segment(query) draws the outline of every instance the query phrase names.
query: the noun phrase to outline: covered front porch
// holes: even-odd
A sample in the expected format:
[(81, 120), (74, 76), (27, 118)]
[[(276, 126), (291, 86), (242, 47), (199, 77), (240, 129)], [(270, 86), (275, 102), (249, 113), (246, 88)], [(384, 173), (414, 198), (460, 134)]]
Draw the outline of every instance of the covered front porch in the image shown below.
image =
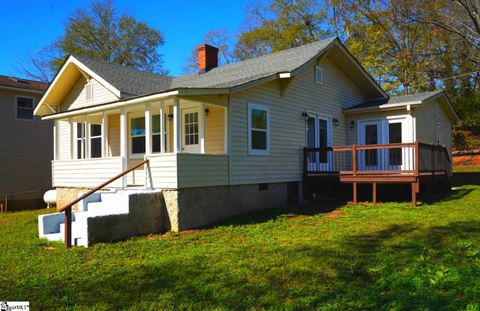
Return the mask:
[(228, 183), (228, 125), (228, 109), (226, 100), (222, 95), (189, 97), (174, 96), (148, 101), (126, 104), (106, 109), (101, 105), (80, 109), (66, 113), (54, 121), (54, 159), (52, 163), (52, 182), (54, 187), (92, 188), (148, 159), (149, 162), (110, 184), (111, 188), (142, 187), (161, 189), (188, 187), (199, 185), (224, 185)]

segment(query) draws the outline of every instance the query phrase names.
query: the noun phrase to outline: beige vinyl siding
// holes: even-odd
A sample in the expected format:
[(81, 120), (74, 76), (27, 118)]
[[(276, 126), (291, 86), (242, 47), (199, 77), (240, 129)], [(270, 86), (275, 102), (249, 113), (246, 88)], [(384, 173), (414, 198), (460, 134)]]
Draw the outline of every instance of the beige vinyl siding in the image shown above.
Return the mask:
[[(142, 166), (127, 174), (127, 185), (134, 185), (136, 186), (145, 185), (145, 174), (144, 167)], [(139, 164), (143, 161), (144, 161), (143, 157), (138, 159), (129, 159), (127, 163), (127, 169), (133, 168), (135, 166)]]
[(70, 124), (68, 120), (59, 120), (58, 122), (57, 135), (57, 142), (58, 160), (66, 160), (70, 159), (71, 142), (70, 137)]
[(224, 123), (225, 115), (224, 108), (210, 105), (211, 106), (207, 106), (209, 113), (205, 117), (205, 153), (224, 153), (224, 129), (225, 121)]
[[(95, 187), (110, 179), (121, 172), (122, 163), (119, 157), (113, 158), (103, 158), (74, 160), (62, 160), (52, 161), (53, 183), (53, 187)], [(109, 185), (109, 187), (121, 187), (121, 180), (118, 180)]]
[(149, 167), (151, 178), (150, 178), (152, 187), (158, 189), (177, 189), (177, 155), (173, 154), (168, 154), (162, 155), (158, 155), (153, 155), (148, 157), (149, 161)]
[[(282, 96), (280, 91), (282, 86), (279, 80), (272, 81), (240, 92), (231, 96), (229, 113), (230, 117), (230, 172), (231, 184), (242, 184), (268, 182), (302, 181), (302, 150), (305, 145), (305, 123), (302, 113), (306, 110), (339, 119), (339, 126), (333, 126), (333, 145), (342, 145), (346, 144), (346, 121), (341, 108), (362, 103), (366, 98), (350, 79), (345, 75), (327, 59), (323, 59), (320, 63), (323, 69), (324, 82), (321, 86), (314, 82), (314, 64), (309, 65), (288, 84)], [(268, 106), (270, 110), (270, 156), (260, 156), (248, 155), (248, 138), (247, 107), (249, 102)]]
[(108, 150), (109, 156), (120, 156), (120, 116), (121, 115), (118, 114), (114, 115), (109, 115), (108, 118)]
[(66, 96), (61, 105), (61, 111), (65, 111), (79, 108), (113, 101), (118, 100), (118, 97), (111, 92), (106, 88), (94, 79), (92, 78), (90, 82), (93, 88), (93, 98), (90, 102), (86, 100), (86, 89), (87, 81), (84, 76), (80, 76), (74, 85), (70, 93)]
[[(0, 89), (0, 193), (7, 193), (40, 190), (37, 194), (40, 198), (44, 191), (51, 188), (51, 173), (50, 162), (53, 158), (53, 121), (43, 121), (38, 117), (34, 117), (34, 120), (16, 119), (16, 96), (34, 97), (34, 105), (36, 105), (40, 99), (41, 95), (27, 92), (28, 91), (19, 91)], [(22, 199), (21, 195), (15, 198)]]
[(212, 186), (227, 185), (229, 182), (228, 170), (229, 166), (229, 157), (225, 155), (193, 154), (178, 154), (178, 188), (199, 187)]
[[(416, 123), (417, 139), (422, 142), (429, 143), (436, 143), (436, 128), (437, 122), (441, 123), (443, 128), (443, 142), (447, 147), (451, 154), (452, 141), (451, 133), (452, 123), (448, 117), (443, 107), (437, 99), (433, 101), (429, 101), (423, 104), (419, 107), (414, 109), (414, 113), (416, 117)], [(438, 105), (438, 116), (435, 116), (435, 105)]]

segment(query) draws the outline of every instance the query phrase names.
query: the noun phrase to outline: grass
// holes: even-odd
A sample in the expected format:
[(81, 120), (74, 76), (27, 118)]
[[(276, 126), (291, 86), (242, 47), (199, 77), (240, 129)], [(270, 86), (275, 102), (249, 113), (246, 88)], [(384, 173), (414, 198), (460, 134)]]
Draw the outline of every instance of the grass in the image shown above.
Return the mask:
[(469, 172), (476, 173), (480, 172), (480, 166), (453, 166), (453, 172), (456, 173), (467, 173)]
[(38, 239), (36, 217), (47, 210), (0, 214), (0, 299), (30, 301), (32, 309), (127, 310), (204, 309), (279, 309), (368, 310), (480, 310), (480, 186), (465, 185), (455, 189), (450, 196), (436, 203), (411, 208), (405, 203), (391, 203), (378, 206), (341, 206), (327, 216), (321, 210), (335, 206), (266, 211), (235, 218), (213, 229), (176, 234), (152, 235), (113, 244), (98, 244), (88, 249), (76, 248), (66, 251), (60, 243), (53, 243)]

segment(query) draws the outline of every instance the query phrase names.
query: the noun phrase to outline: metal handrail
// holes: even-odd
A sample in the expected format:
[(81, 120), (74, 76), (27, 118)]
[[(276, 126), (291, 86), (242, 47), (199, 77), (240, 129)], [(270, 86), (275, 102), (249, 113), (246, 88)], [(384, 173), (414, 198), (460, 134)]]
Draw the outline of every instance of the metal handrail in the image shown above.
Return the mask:
[(58, 212), (65, 212), (64, 225), (65, 237), (64, 235), (65, 245), (66, 249), (71, 247), (71, 224), (72, 220), (71, 215), (73, 205), (74, 205), (84, 199), (113, 182), (136, 169), (141, 166), (149, 163), (149, 159), (147, 159), (142, 162), (127, 170), (117, 175), (105, 182), (84, 194), (78, 198), (69, 203), (62, 207), (57, 209)]

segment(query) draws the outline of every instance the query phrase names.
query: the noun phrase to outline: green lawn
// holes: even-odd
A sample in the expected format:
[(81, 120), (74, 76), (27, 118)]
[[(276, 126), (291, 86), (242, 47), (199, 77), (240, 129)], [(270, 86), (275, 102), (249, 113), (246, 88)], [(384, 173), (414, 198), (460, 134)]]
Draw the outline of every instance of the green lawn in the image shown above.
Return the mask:
[(480, 172), (480, 166), (453, 166), (453, 172)]
[(0, 300), (29, 300), (33, 310), (58, 308), (90, 310), (239, 309), (402, 310), (480, 310), (480, 187), (467, 185), (456, 189), (449, 197), (435, 204), (425, 204), (412, 209), (406, 202), (377, 206), (342, 206), (327, 218), (320, 208), (295, 209), (257, 213), (235, 219), (214, 229), (178, 234), (154, 235), (113, 244), (98, 244), (88, 249), (76, 248), (66, 251), (60, 243), (50, 243), (37, 238), (37, 216), (47, 210), (0, 214)]

